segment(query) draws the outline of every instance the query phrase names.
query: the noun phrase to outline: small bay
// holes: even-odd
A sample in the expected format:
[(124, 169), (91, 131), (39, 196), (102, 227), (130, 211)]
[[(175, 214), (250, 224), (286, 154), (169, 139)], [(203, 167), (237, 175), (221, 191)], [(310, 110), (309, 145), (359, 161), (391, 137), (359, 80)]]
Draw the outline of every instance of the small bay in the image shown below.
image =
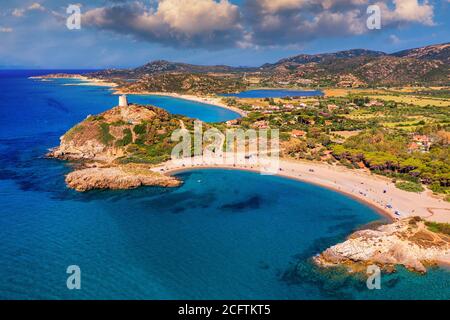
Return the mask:
[[(2, 203), (0, 209), (0, 299), (450, 299), (450, 273), (443, 269), (433, 268), (424, 276), (401, 269), (395, 274), (382, 276), (382, 290), (368, 290), (363, 280), (351, 276), (317, 270), (310, 262), (310, 258), (329, 246), (345, 239), (352, 231), (373, 221), (383, 219), (371, 208), (341, 194), (316, 186), (275, 176), (263, 176), (250, 172), (213, 169), (182, 172), (177, 175), (185, 182), (180, 188), (168, 189), (150, 187), (124, 191), (97, 191), (81, 193), (66, 189), (63, 176), (72, 170), (68, 163), (43, 158), (47, 149), (57, 145), (62, 134), (89, 114), (96, 114), (117, 105), (117, 97), (104, 87), (62, 85), (68, 81), (36, 81), (27, 77), (49, 72), (20, 70), (16, 71), (0, 71), (0, 191)], [(154, 104), (170, 111), (210, 122), (225, 121), (239, 116), (233, 112), (212, 106), (161, 96), (130, 96), (130, 102)], [(77, 264), (82, 270), (81, 290), (68, 290), (66, 268)]]

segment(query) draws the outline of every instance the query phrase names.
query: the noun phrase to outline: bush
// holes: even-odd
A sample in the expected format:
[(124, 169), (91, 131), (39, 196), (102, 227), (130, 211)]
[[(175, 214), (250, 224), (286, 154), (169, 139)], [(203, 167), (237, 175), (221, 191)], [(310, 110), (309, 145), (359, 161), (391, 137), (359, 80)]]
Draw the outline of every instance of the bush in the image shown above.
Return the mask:
[(445, 235), (450, 235), (450, 224), (446, 223), (427, 222), (425, 223), (429, 230), (433, 232), (447, 234)]
[(127, 128), (123, 130), (124, 135), (123, 139), (119, 140), (116, 142), (116, 146), (120, 147), (128, 145), (131, 143), (132, 143), (132, 133), (130, 129), (128, 128)]
[(102, 143), (106, 145), (109, 145), (114, 139), (114, 137), (110, 134), (109, 129), (109, 124), (105, 123), (101, 123), (100, 126), (101, 132), (101, 136), (100, 138)]
[(420, 192), (424, 191), (424, 189), (421, 184), (416, 183), (407, 181), (402, 181), (404, 182), (400, 182), (396, 183), (396, 187), (399, 189), (410, 192)]
[(145, 123), (141, 124), (139, 124), (135, 126), (133, 130), (137, 136), (138, 135), (143, 134), (147, 132), (147, 124)]
[(345, 159), (341, 159), (339, 162), (344, 166), (348, 168), (349, 169), (354, 169), (354, 168), (353, 164), (349, 161)]
[(435, 193), (448, 193), (448, 192), (450, 189), (449, 187), (444, 187), (438, 182), (433, 182), (429, 187), (429, 189), (433, 191)]

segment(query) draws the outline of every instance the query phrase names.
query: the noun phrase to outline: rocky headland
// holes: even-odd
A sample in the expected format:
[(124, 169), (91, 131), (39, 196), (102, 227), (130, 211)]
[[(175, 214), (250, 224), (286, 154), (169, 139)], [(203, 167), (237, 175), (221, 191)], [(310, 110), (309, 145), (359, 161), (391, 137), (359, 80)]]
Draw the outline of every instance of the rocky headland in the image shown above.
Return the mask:
[(89, 116), (83, 121), (72, 128), (60, 138), (60, 145), (49, 152), (48, 157), (71, 161), (75, 166), (75, 170), (67, 175), (66, 182), (69, 187), (79, 191), (86, 191), (94, 189), (129, 189), (141, 186), (155, 186), (172, 187), (180, 185), (180, 181), (173, 177), (160, 174), (151, 170), (152, 166), (168, 159), (174, 143), (170, 139), (170, 135), (174, 130), (179, 128), (181, 120), (189, 126), (191, 119), (174, 116), (161, 109), (151, 106), (129, 105), (114, 108), (96, 116)]
[(434, 230), (432, 225), (417, 217), (413, 217), (397, 221), (393, 223), (380, 226), (374, 229), (370, 229), (357, 231), (350, 235), (347, 240), (339, 244), (333, 246), (313, 258), (314, 262), (318, 265), (323, 267), (346, 266), (350, 272), (365, 272), (368, 265), (378, 265), (384, 270), (390, 272), (394, 271), (396, 266), (401, 265), (412, 271), (423, 273), (427, 272), (426, 266), (442, 263), (448, 263), (450, 260), (450, 237), (447, 233)]
[(74, 171), (67, 175), (66, 182), (69, 187), (78, 191), (83, 192), (95, 189), (110, 189), (114, 190), (121, 189), (132, 189), (144, 186), (176, 187), (180, 185), (180, 181), (172, 177), (151, 172), (147, 166), (143, 165), (138, 165), (128, 164), (128, 165), (104, 167), (100, 167), (86, 168)]

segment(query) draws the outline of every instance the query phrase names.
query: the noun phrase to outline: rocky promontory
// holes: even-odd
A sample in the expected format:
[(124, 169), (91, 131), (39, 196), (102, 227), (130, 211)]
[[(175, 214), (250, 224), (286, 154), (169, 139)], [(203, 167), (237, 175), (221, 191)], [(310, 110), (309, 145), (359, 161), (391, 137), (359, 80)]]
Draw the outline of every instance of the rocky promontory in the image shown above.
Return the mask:
[(129, 165), (118, 166), (102, 168), (87, 168), (75, 171), (67, 175), (66, 182), (69, 187), (78, 191), (83, 192), (95, 189), (130, 189), (137, 188), (141, 186), (150, 186), (175, 187), (180, 185), (180, 181), (173, 177), (160, 174), (150, 171), (147, 166), (142, 166), (129, 164)]
[(128, 189), (143, 186), (157, 186), (170, 187), (177, 186), (181, 183), (176, 178), (150, 171), (154, 165), (169, 159), (172, 148), (175, 144), (170, 138), (173, 131), (180, 128), (181, 121), (188, 129), (193, 123), (192, 119), (172, 115), (164, 110), (155, 107), (130, 104), (125, 106), (115, 107), (98, 115), (88, 117), (83, 121), (72, 128), (60, 138), (60, 145), (49, 152), (49, 157), (70, 161), (75, 164), (76, 170), (66, 176), (66, 182), (69, 187), (79, 191), (86, 191), (94, 189)]
[(431, 229), (426, 222), (419, 218), (415, 217), (397, 221), (391, 224), (383, 225), (373, 230), (363, 230), (357, 231), (350, 235), (346, 241), (329, 248), (322, 253), (313, 258), (314, 262), (318, 265), (323, 267), (342, 266), (347, 266), (350, 272), (364, 271), (368, 265), (378, 265), (383, 269), (389, 271), (393, 271), (397, 265), (401, 265), (410, 270), (422, 273), (426, 273), (426, 266), (442, 262), (450, 262), (450, 236), (442, 232), (437, 232)]

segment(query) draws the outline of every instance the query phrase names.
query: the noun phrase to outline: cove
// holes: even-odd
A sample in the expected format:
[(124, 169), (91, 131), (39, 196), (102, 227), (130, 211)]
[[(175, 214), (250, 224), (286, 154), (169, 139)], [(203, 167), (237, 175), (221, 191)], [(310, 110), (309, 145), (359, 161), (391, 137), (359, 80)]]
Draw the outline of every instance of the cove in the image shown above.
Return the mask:
[[(263, 176), (251, 172), (214, 169), (188, 171), (177, 174), (185, 183), (177, 189), (147, 188), (125, 191), (98, 191), (78, 193), (65, 187), (64, 177), (71, 169), (67, 163), (42, 158), (47, 149), (57, 145), (62, 134), (89, 114), (96, 114), (113, 106), (118, 100), (104, 87), (64, 86), (55, 82), (39, 82), (26, 79), (37, 71), (0, 71), (0, 190), (2, 202), (0, 209), (0, 298), (5, 299), (449, 299), (449, 272), (442, 269), (432, 268), (424, 277), (401, 269), (396, 274), (382, 275), (381, 290), (368, 291), (364, 281), (338, 273), (319, 273), (310, 262), (310, 257), (331, 245), (343, 240), (354, 230), (381, 218), (374, 210), (341, 194), (316, 186), (275, 176)], [(81, 270), (81, 290), (67, 290), (67, 266), (78, 265)]]

